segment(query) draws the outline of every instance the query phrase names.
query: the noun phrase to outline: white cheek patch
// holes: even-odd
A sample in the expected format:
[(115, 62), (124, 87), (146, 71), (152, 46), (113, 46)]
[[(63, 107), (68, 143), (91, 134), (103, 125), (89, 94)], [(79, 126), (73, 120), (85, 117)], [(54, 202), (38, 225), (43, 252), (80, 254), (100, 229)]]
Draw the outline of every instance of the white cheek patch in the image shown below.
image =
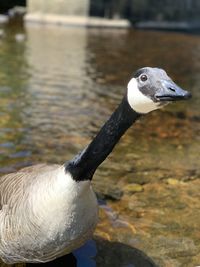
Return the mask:
[(156, 103), (148, 97), (143, 94), (138, 88), (137, 84), (137, 80), (134, 78), (133, 78), (129, 81), (128, 86), (128, 90), (127, 97), (129, 104), (132, 108), (132, 109), (138, 113), (145, 114), (152, 111), (157, 109), (160, 107), (159, 103)]

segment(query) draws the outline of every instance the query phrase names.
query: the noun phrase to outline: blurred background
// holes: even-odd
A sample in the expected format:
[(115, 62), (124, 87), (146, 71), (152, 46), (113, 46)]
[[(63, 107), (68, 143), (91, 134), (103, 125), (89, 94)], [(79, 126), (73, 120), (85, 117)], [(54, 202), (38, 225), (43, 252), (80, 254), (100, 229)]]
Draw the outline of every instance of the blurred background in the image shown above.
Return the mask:
[[(127, 83), (136, 69), (145, 66), (156, 66), (164, 68), (171, 77), (182, 87), (192, 92), (193, 98), (187, 102), (177, 103), (147, 115), (130, 128), (112, 153), (99, 169), (94, 177), (93, 184), (100, 203), (100, 219), (95, 234), (97, 253), (95, 260), (87, 262), (84, 266), (113, 267), (145, 267), (150, 266), (173, 267), (192, 267), (200, 265), (200, 205), (199, 201), (200, 171), (200, 46), (200, 0), (163, 0), (157, 1), (149, 0), (85, 0), (81, 1), (59, 0), (46, 1), (42, 0), (12, 1), (0, 1), (0, 171), (1, 175), (17, 170), (22, 167), (42, 162), (51, 163), (62, 163), (70, 159), (87, 145), (119, 103), (126, 90)], [(136, 253), (138, 248), (150, 257)]]
[(199, 21), (200, 2), (197, 0), (163, 0), (159, 1), (153, 0), (84, 0), (82, 1), (78, 0), (74, 1), (70, 0), (66, 1), (62, 0), (54, 0), (49, 2), (42, 0), (8, 0), (0, 2), (0, 13), (6, 13), (7, 11), (15, 6), (28, 6), (40, 12), (43, 10), (52, 10), (54, 14), (58, 12), (60, 13), (67, 14), (75, 12), (77, 14), (87, 10), (87, 14), (91, 16), (105, 17), (110, 18), (126, 18), (134, 22), (142, 20), (151, 20), (160, 21), (164, 20), (185, 21), (185, 20), (192, 21)]

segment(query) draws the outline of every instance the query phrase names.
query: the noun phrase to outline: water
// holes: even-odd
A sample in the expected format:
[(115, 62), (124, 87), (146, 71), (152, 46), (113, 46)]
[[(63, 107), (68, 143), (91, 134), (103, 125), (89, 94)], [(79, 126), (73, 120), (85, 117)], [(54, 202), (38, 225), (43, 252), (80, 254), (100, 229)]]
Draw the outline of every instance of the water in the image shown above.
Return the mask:
[[(95, 233), (97, 250), (96, 266), (137, 266), (146, 267), (138, 261), (134, 249), (140, 249), (160, 266), (180, 267), (192, 267), (200, 265), (200, 241), (199, 230), (200, 224), (199, 183), (200, 172), (199, 168), (200, 96), (200, 36), (183, 34), (126, 30), (67, 28), (61, 27), (41, 27), (34, 25), (25, 28), (14, 23), (4, 27), (0, 41), (0, 173), (7, 173), (37, 162), (62, 163), (71, 158), (79, 151), (85, 147), (117, 105), (125, 92), (127, 83), (134, 71), (141, 66), (162, 66), (178, 84), (194, 93), (192, 100), (171, 105), (160, 111), (153, 112), (140, 120), (125, 135), (112, 154), (96, 173), (93, 184), (101, 203), (99, 224)], [(116, 259), (116, 250), (118, 251), (120, 260)]]

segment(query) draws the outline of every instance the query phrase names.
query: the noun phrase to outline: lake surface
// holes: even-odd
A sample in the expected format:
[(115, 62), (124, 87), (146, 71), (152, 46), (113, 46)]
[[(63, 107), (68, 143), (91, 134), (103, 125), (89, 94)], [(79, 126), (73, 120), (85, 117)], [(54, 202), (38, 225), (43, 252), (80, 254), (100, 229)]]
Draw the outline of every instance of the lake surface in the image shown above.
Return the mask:
[[(200, 57), (200, 36), (183, 34), (133, 30), (90, 29), (31, 25), (25, 27), (19, 24), (11, 23), (2, 29), (3, 34), (0, 38), (0, 174), (14, 171), (22, 167), (41, 162), (62, 163), (70, 159), (87, 145), (119, 103), (126, 90), (126, 86), (133, 72), (138, 68), (145, 66), (158, 66), (164, 68), (179, 85), (191, 91), (194, 97), (189, 101), (173, 104), (159, 111), (153, 112), (144, 117), (128, 130), (114, 151), (96, 173), (93, 183), (100, 201), (100, 217), (99, 224), (95, 233), (97, 250), (96, 260), (83, 266), (113, 267), (137, 267), (154, 266), (150, 259), (146, 259), (146, 265), (140, 261), (136, 262), (136, 249), (141, 250), (150, 257), (155, 264), (165, 267), (192, 267), (200, 265), (200, 194), (199, 190), (200, 184)], [(118, 250), (119, 258), (115, 258)]]

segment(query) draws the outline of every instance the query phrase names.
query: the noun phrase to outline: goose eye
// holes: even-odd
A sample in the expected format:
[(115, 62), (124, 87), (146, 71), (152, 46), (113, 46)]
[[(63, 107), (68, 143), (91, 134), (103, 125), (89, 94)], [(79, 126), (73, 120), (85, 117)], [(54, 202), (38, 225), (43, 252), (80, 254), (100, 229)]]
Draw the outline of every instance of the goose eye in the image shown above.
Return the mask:
[(143, 74), (142, 76), (141, 74), (140, 80), (144, 82), (145, 81), (148, 79), (147, 75)]

